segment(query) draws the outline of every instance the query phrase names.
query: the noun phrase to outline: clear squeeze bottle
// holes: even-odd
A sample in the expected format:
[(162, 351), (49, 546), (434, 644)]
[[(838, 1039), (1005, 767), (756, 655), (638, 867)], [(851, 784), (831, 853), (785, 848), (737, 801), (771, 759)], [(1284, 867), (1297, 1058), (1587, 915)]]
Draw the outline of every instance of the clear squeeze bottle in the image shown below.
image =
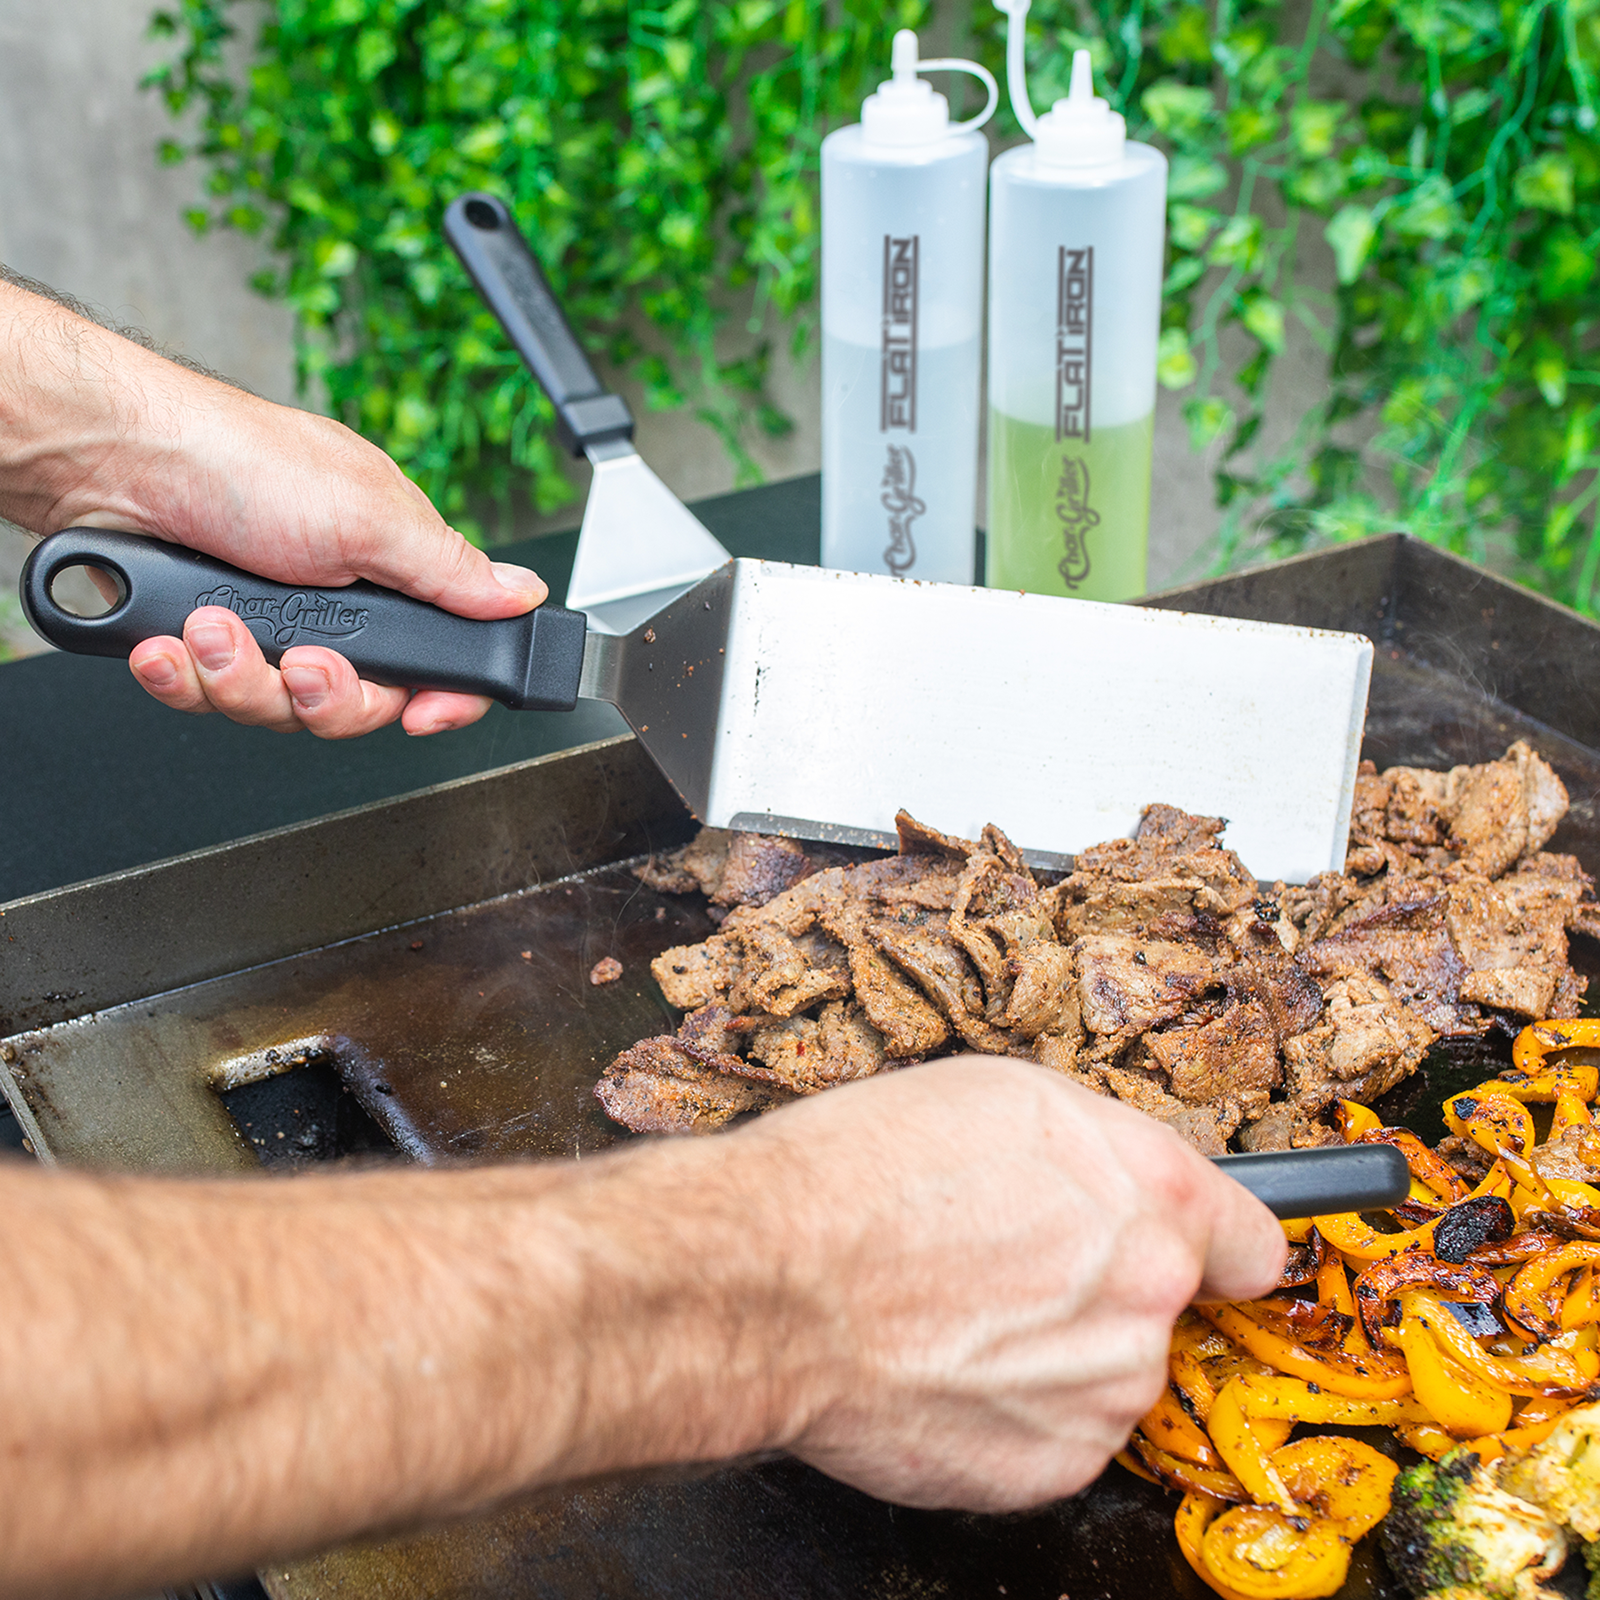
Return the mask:
[(1167, 165), (1157, 149), (1126, 139), (1124, 119), (1093, 93), (1089, 52), (1075, 52), (1069, 96), (1036, 118), (1027, 95), (1023, 50), (1027, 0), (998, 0), (1008, 15), (1008, 87), (1014, 112), (1033, 142), (1001, 153), (991, 167), (989, 285), (987, 583), (994, 586), (1112, 601), (1133, 598), (1145, 589)]
[[(902, 29), (893, 40), (892, 78), (864, 102), (861, 123), (836, 130), (822, 144), (823, 509), (821, 562), (828, 567), (969, 584), (974, 580), (978, 427), (979, 422), (986, 141), (978, 131), (997, 105), (998, 91), (991, 74), (975, 63), (954, 60), (918, 61), (916, 33)], [(937, 68), (970, 72), (985, 82), (989, 100), (981, 115), (951, 126), (947, 100), (916, 74)]]

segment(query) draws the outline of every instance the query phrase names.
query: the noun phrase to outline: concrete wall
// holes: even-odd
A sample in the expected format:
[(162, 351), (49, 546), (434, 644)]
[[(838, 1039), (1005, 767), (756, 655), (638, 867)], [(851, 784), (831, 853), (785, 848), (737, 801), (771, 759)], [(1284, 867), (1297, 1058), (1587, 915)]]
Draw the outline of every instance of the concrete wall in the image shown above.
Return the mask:
[[(195, 238), (180, 218), (199, 184), (195, 167), (160, 168), (153, 151), (170, 126), (160, 99), (137, 88), (159, 51), (142, 37), (152, 0), (0, 0), (0, 262), (97, 305), (273, 399), (294, 402), (288, 316), (282, 307), (262, 300), (245, 287), (261, 247), (235, 234)], [(1176, 397), (1163, 393), (1158, 411), (1151, 572), (1154, 587), (1193, 571), (1216, 524), (1207, 465), (1189, 452)], [(639, 447), (673, 488), (688, 499), (731, 487), (732, 470), (716, 438), (686, 415), (648, 415), (630, 392), (640, 418)], [(818, 377), (815, 359), (799, 369), (780, 359), (773, 379), (776, 396), (798, 422), (788, 439), (755, 447), (764, 470), (774, 479), (815, 470), (819, 464)], [(0, 637), (28, 649), (37, 646), (7, 591), (28, 545), (16, 531), (0, 524)], [(1277, 411), (1295, 416), (1322, 383), (1319, 359), (1309, 346), (1293, 353)], [(569, 527), (577, 519), (575, 507), (544, 524)]]

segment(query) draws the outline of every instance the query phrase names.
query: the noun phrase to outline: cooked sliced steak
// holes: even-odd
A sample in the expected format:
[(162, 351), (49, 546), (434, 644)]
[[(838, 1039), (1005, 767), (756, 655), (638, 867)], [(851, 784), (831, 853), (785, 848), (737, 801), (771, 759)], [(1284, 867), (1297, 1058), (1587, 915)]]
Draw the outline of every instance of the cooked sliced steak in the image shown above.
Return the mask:
[(726, 917), (713, 939), (665, 952), (652, 966), (666, 999), (690, 1012), (675, 1039), (646, 1041), (608, 1068), (601, 1099), (632, 1127), (703, 1126), (847, 1079), (961, 1048), (1023, 1057), (1142, 1107), (1211, 1152), (1233, 1137), (1247, 1150), (1317, 1145), (1339, 1137), (1322, 1119), (1333, 1099), (1371, 1100), (1414, 1068), (1436, 1034), (1464, 1038), (1537, 1015), (1576, 1015), (1585, 985), (1567, 961), (1568, 933), (1600, 934), (1592, 881), (1574, 858), (1543, 851), (1567, 801), (1558, 777), (1527, 745), (1513, 745), (1502, 760), (1440, 772), (1364, 765), (1357, 782), (1345, 873), (1322, 873), (1305, 887), (1261, 886), (1222, 841), (1223, 822), (1153, 804), (1133, 837), (1089, 847), (1062, 881), (1044, 890), (1008, 837), (989, 824), (974, 843), (898, 815), (901, 854), (843, 867), (827, 847), (706, 832), (692, 845), (639, 871), (655, 887), (703, 891)]
[(1080, 1010), (1085, 1027), (1094, 1034), (1111, 1034), (1127, 1029), (1142, 1031), (1182, 1015), (1193, 999), (1217, 982), (1217, 963), (1211, 955), (1188, 944), (1157, 940), (1141, 940), (1130, 934), (1107, 934), (1082, 938), (1072, 947), (1077, 966)]
[(804, 849), (792, 839), (742, 832), (732, 834), (720, 880), (710, 898), (713, 904), (723, 906), (762, 906), (815, 870)]
[(718, 934), (697, 945), (678, 946), (666, 950), (651, 963), (651, 971), (669, 1005), (681, 1009), (694, 1009), (726, 996), (739, 975), (743, 959), (739, 945), (727, 936)]
[(763, 1011), (786, 1018), (819, 1001), (844, 998), (850, 993), (850, 974), (844, 949), (819, 929), (792, 938), (773, 925), (742, 923), (733, 937), (742, 948), (743, 958), (738, 977), (728, 993), (729, 1004), (741, 1011)]
[(1380, 980), (1363, 972), (1336, 979), (1326, 990), (1327, 1010), (1323, 1021), (1284, 1044), (1290, 1098), (1304, 1114), (1317, 1115), (1340, 1097), (1368, 1103), (1414, 1071), (1434, 1039), (1431, 1030)]
[(703, 1133), (713, 1131), (741, 1113), (766, 1110), (793, 1097), (780, 1089), (733, 1076), (700, 1062), (667, 1037), (647, 1039), (620, 1054), (607, 1069), (594, 1091), (609, 1115), (635, 1131), (657, 1133)]
[(1197, 1026), (1176, 1027), (1150, 1033), (1145, 1041), (1151, 1057), (1168, 1074), (1172, 1095), (1194, 1104), (1214, 1102), (1249, 1091), (1272, 1091), (1283, 1079), (1277, 1036), (1265, 1006), (1258, 1003), (1232, 1004), (1219, 1018)]
[(783, 1085), (801, 1094), (814, 1093), (838, 1083), (872, 1075), (882, 1069), (887, 1061), (882, 1037), (857, 1005), (835, 1001), (824, 1005), (817, 1018), (795, 1017), (755, 1031), (749, 1046), (749, 1056), (762, 1062)]

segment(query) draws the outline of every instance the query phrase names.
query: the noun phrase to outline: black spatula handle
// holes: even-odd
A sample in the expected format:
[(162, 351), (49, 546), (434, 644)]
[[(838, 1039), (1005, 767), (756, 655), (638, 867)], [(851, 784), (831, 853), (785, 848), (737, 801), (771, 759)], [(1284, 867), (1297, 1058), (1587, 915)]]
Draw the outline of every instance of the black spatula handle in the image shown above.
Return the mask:
[(1392, 1145), (1368, 1144), (1216, 1157), (1217, 1168), (1240, 1183), (1280, 1218), (1297, 1218), (1389, 1207), (1404, 1199), (1409, 1190), (1410, 1176), (1403, 1154)]
[(486, 302), (552, 401), (562, 441), (577, 456), (603, 441), (632, 439), (634, 421), (624, 400), (606, 391), (588, 361), (538, 263), (502, 201), (487, 193), (468, 193), (447, 207), (443, 232)]
[[(515, 709), (571, 710), (576, 702), (587, 625), (582, 614), (549, 604), (519, 617), (493, 621), (472, 621), (365, 581), (338, 588), (291, 587), (250, 575), (219, 561), (158, 540), (111, 530), (76, 528), (49, 536), (35, 548), (24, 567), (21, 586), (22, 604), (34, 629), (57, 648), (76, 653), (123, 658), (148, 637), (181, 635), (186, 617), (199, 606), (223, 606), (242, 618), (273, 664), (293, 645), (318, 644), (338, 652), (371, 682), (414, 688), (435, 688), (487, 695)], [(120, 602), (102, 618), (81, 618), (61, 608), (51, 595), (52, 584), (63, 571), (86, 564), (111, 573), (121, 590)]]

